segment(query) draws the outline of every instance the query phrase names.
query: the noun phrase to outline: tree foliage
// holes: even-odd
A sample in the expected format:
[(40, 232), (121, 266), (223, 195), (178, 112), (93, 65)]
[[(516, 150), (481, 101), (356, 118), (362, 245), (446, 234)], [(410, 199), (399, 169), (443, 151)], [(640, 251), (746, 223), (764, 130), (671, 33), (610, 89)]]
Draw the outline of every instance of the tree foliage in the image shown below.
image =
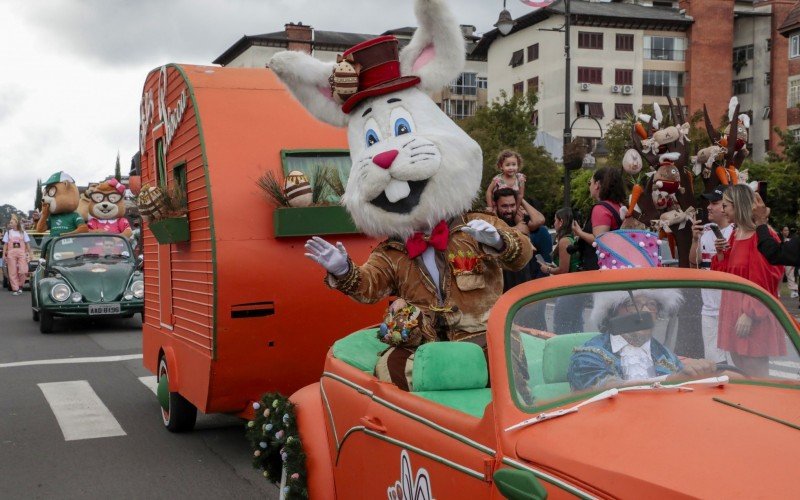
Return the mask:
[(749, 170), (749, 181), (767, 181), (767, 204), (771, 209), (770, 224), (777, 228), (785, 226), (796, 228), (800, 214), (800, 162), (800, 142), (788, 131), (774, 129), (781, 138), (780, 144), (783, 149), (782, 153), (769, 152), (767, 161), (761, 162), (746, 161), (742, 168)]
[(42, 199), (43, 195), (42, 190), (42, 186), (41, 179), (37, 178), (37, 182), (35, 196), (34, 207), (35, 209), (39, 209), (41, 207), (42, 203)]
[(115, 171), (114, 177), (117, 181), (121, 182), (122, 178), (121, 171), (120, 158), (120, 154), (119, 151), (116, 158)]
[(504, 149), (516, 150), (523, 159), (523, 172), (528, 180), (526, 184), (526, 196), (543, 202), (545, 216), (551, 216), (560, 205), (563, 192), (561, 186), (563, 170), (542, 147), (535, 147), (536, 127), (530, 122), (537, 99), (535, 93), (521, 94), (508, 97), (502, 90), (500, 97), (487, 106), (478, 109), (474, 116), (460, 121), (459, 125), (481, 146), (483, 153), (483, 173), (478, 202), (481, 208), (484, 204), (485, 192), (492, 178), (499, 173), (496, 164), (497, 155)]

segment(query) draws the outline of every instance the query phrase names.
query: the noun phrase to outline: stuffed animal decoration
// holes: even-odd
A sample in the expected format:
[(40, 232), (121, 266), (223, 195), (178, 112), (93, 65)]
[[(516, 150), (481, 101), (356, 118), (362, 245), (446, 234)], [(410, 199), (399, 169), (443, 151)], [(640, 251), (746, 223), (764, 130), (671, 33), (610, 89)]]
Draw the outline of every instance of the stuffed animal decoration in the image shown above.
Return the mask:
[(652, 197), (655, 207), (660, 211), (669, 210), (678, 205), (676, 194), (681, 191), (680, 173), (674, 162), (679, 158), (679, 153), (665, 153), (660, 156), (660, 165), (653, 177), (652, 190)]
[[(532, 249), (529, 239), (490, 214), (469, 212), (481, 182), (482, 158), (480, 147), (436, 105), (426, 93), (437, 91), (461, 73), (465, 59), (464, 39), (458, 23), (443, 0), (415, 0), (415, 10), (419, 26), (409, 44), (399, 53), (397, 39), (384, 35), (351, 48), (341, 55), (356, 69), (360, 64), (357, 92), (349, 93), (351, 82), (340, 78), (341, 64), (321, 62), (302, 52), (280, 52), (268, 64), (294, 95), (316, 117), (331, 124), (347, 128), (352, 166), (342, 201), (356, 224), (365, 234), (389, 237), (374, 250), (365, 265), (354, 264), (341, 242), (334, 245), (316, 236), (306, 243), (307, 256), (328, 270), (326, 283), (358, 301), (369, 304), (394, 295), (420, 311), (417, 321), (422, 343), (439, 340), (470, 341), (484, 346), (487, 314), (502, 292), (502, 270), (520, 270), (530, 260)], [(409, 389), (411, 382), (406, 376), (414, 346), (401, 344), (384, 352), (375, 371), (379, 378), (395, 382), (400, 388)], [(473, 273), (474, 279), (457, 281), (447, 255), (474, 255), (483, 265), (458, 271)], [(526, 370), (521, 362), (516, 369)]]
[(640, 173), (643, 167), (642, 160), (641, 156), (637, 150), (633, 149), (628, 149), (625, 153), (623, 157), (622, 162), (623, 170), (630, 175), (636, 175)]
[(301, 171), (291, 171), (287, 177), (285, 183), (284, 192), (290, 207), (306, 207), (312, 205), (313, 197), (312, 188), (306, 175)]
[[(734, 95), (729, 102), (728, 116), (731, 123), (726, 127), (722, 136), (713, 125), (705, 105), (703, 107), (705, 124), (708, 135), (714, 145), (720, 148), (723, 152), (722, 158), (716, 157), (717, 162), (713, 168), (713, 174), (703, 178), (706, 191), (712, 191), (718, 184), (731, 185), (739, 183), (739, 169), (749, 154), (746, 144), (749, 138), (750, 117), (746, 114), (740, 114), (738, 100)], [(731, 127), (734, 122), (735, 126)]]
[(88, 230), (85, 221), (77, 211), (79, 200), (79, 191), (73, 178), (64, 172), (60, 171), (50, 176), (45, 182), (44, 193), (42, 199), (41, 217), (36, 227), (37, 232), (50, 231), (51, 236), (74, 233), (82, 233)]
[(114, 178), (87, 189), (85, 193), (90, 201), (88, 209), (89, 215), (87, 226), (91, 232), (121, 234), (127, 237), (131, 236), (132, 230), (128, 221), (125, 217), (126, 210), (124, 200), (125, 186)]

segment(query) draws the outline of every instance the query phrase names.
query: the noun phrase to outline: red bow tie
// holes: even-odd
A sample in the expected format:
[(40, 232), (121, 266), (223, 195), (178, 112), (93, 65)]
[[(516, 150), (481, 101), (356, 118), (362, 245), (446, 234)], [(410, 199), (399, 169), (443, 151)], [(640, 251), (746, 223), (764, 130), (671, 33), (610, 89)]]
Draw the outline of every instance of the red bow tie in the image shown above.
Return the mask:
[(430, 236), (426, 237), (423, 233), (417, 232), (406, 241), (406, 248), (410, 259), (414, 259), (420, 255), (430, 246), (439, 251), (443, 251), (447, 248), (449, 236), (449, 227), (445, 221), (441, 221), (434, 228)]

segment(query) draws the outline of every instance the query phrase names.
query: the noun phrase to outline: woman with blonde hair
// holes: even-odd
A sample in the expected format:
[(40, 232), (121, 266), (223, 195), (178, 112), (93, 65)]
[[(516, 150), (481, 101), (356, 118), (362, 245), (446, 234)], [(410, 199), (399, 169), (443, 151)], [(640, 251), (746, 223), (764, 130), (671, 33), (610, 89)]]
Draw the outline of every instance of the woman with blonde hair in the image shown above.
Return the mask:
[[(718, 348), (730, 352), (734, 364), (751, 376), (766, 378), (769, 374), (769, 357), (786, 355), (786, 348), (782, 329), (775, 323), (774, 316), (766, 311), (757, 299), (751, 299), (745, 294), (722, 291), (719, 317)], [(758, 250), (753, 213), (755, 198), (753, 190), (745, 184), (736, 184), (725, 190), (722, 201), (722, 209), (729, 220), (735, 224), (735, 229), (728, 240), (718, 238), (715, 242), (717, 254), (712, 260), (712, 269), (737, 275), (756, 283), (778, 298), (778, 288), (784, 271), (782, 266), (771, 265)], [(772, 237), (777, 241), (778, 235), (770, 229)]]
[(7, 261), (7, 266), (9, 274), (8, 278), (13, 296), (22, 294), (22, 287), (27, 279), (28, 271), (28, 262), (30, 259), (30, 252), (29, 237), (25, 231), (21, 229), (19, 220), (16, 216), (12, 216), (8, 226), (8, 229), (3, 236), (3, 251), (4, 257)]

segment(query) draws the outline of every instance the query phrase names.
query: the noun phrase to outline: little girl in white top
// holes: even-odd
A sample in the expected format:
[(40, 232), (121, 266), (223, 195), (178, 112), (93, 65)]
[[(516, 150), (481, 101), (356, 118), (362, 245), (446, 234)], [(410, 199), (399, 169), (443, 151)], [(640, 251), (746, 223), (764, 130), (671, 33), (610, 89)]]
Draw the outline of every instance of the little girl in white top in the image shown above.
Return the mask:
[(492, 212), (496, 213), (496, 207), (493, 201), (493, 193), (498, 189), (507, 187), (515, 191), (517, 199), (517, 206), (521, 206), (522, 197), (525, 191), (525, 185), (526, 177), (521, 172), (523, 162), (522, 158), (517, 152), (510, 150), (504, 150), (498, 155), (497, 166), (501, 173), (495, 176), (490, 183), (486, 192), (486, 198), (487, 206)]

